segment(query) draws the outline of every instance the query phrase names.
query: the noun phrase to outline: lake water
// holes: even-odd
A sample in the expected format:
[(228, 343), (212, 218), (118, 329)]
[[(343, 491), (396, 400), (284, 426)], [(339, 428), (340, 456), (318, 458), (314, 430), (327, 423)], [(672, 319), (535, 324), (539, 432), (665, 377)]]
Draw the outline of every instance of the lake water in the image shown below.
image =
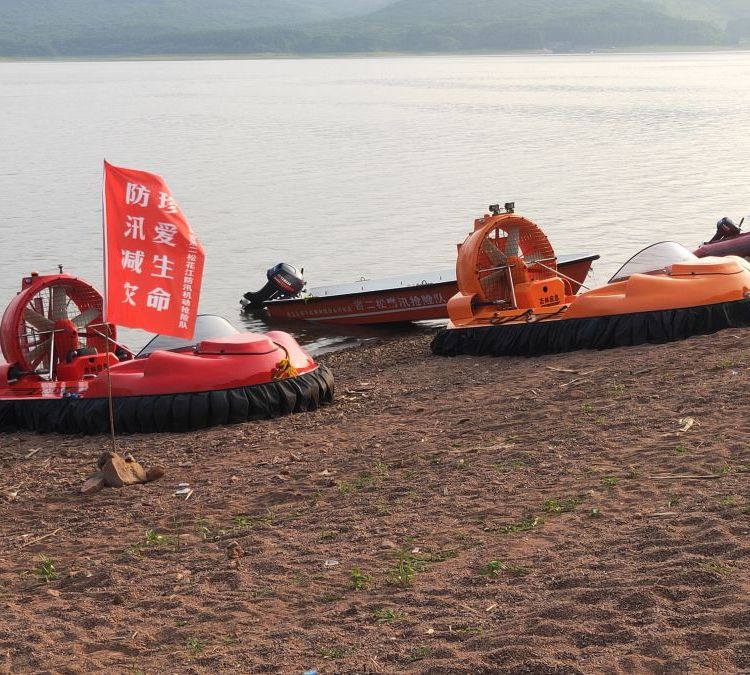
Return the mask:
[[(711, 235), (717, 218), (750, 213), (750, 52), (684, 54), (476, 56), (365, 59), (50, 63), (0, 63), (0, 305), (4, 308), (29, 270), (52, 271), (59, 264), (101, 287), (101, 160), (163, 174), (208, 253), (200, 311), (221, 314), (240, 325), (239, 295), (264, 283), (266, 268), (281, 260), (303, 267), (311, 285), (446, 268), (455, 264), (455, 247), (490, 203), (515, 200), (518, 211), (541, 224), (558, 252), (599, 252), (594, 282), (603, 283), (622, 261), (650, 242), (671, 238), (692, 247)], [(372, 335), (371, 331), (314, 330), (297, 332), (314, 350)], [(141, 346), (148, 336), (125, 330), (129, 345)]]

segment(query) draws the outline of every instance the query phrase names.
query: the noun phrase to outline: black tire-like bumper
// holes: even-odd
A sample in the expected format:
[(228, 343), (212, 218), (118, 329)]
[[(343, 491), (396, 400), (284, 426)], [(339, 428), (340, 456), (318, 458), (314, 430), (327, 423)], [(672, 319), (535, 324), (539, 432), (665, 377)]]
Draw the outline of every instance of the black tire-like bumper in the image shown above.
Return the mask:
[(712, 334), (726, 328), (750, 326), (750, 299), (696, 307), (588, 318), (551, 320), (519, 325), (512, 324), (471, 328), (454, 328), (441, 330), (433, 339), (431, 347), (434, 354), (445, 356), (469, 355), (502, 356), (535, 356), (587, 349), (598, 350), (649, 343), (660, 344), (684, 339), (694, 335)]
[[(326, 366), (319, 366), (316, 370), (299, 376), (252, 386), (206, 392), (113, 398), (115, 432), (120, 433), (186, 432), (209, 427), (278, 417), (289, 414), (314, 410), (332, 401), (334, 394), (334, 380), (332, 372)], [(0, 432), (27, 430), (43, 433), (84, 434), (109, 433), (109, 399), (64, 398), (60, 399), (18, 400), (0, 400)]]

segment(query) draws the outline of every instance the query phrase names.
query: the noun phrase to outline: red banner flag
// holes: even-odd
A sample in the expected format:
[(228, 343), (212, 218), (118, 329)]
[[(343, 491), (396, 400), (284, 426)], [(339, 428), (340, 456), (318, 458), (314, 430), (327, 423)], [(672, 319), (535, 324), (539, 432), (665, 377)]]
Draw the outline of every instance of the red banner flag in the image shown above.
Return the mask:
[(163, 179), (155, 174), (117, 167), (105, 162), (103, 196), (106, 321), (116, 324), (187, 339), (192, 339), (198, 307), (204, 260), (204, 251)]

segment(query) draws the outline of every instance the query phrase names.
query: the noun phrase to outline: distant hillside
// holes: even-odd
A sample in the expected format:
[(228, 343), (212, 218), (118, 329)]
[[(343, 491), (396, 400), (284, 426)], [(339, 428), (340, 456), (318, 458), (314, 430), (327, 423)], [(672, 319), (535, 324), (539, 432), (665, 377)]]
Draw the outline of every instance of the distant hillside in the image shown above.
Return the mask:
[[(9, 44), (20, 54), (75, 54), (77, 43), (96, 45), (99, 52), (117, 54), (126, 51), (125, 40), (150, 41), (165, 34), (171, 36), (207, 31), (252, 30), (259, 27), (292, 26), (361, 15), (383, 6), (391, 0), (14, 0), (0, 0), (0, 54), (7, 53)], [(112, 41), (112, 47), (107, 47), (107, 41)]]
[(731, 45), (750, 38), (750, 0), (210, 0), (0, 0), (0, 56), (95, 56), (237, 54), (269, 53), (416, 52), (504, 51), (526, 49), (572, 50), (647, 45)]

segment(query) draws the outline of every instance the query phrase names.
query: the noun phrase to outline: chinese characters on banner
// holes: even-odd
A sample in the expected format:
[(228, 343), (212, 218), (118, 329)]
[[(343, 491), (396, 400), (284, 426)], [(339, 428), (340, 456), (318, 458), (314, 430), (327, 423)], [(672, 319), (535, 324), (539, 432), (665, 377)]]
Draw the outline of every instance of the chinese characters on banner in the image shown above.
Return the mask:
[(192, 339), (197, 314), (204, 260), (204, 252), (163, 179), (155, 174), (116, 167), (104, 162), (104, 220), (106, 320), (115, 324), (187, 339)]

